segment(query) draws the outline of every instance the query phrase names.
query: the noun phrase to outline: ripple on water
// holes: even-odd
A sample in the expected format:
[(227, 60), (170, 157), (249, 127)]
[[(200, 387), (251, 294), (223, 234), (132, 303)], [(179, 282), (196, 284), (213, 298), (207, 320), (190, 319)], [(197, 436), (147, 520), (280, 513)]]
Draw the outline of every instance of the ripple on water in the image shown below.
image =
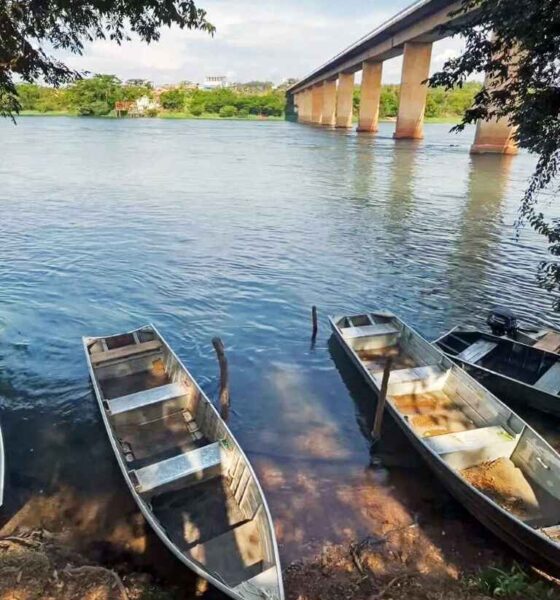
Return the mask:
[[(362, 490), (375, 490), (396, 503), (403, 514), (427, 510), (411, 488), (398, 431), (387, 482), (370, 478), (365, 434), (371, 425), (372, 396), (329, 340), (326, 313), (380, 306), (391, 307), (430, 339), (458, 322), (481, 323), (492, 304), (508, 304), (525, 319), (549, 326), (560, 322), (550, 311), (550, 298), (535, 284), (535, 269), (545, 250), (538, 236), (524, 229), (517, 241), (512, 228), (521, 194), (534, 162), (528, 157), (469, 157), (468, 148), (473, 132), (451, 137), (446, 126), (428, 125), (424, 143), (394, 142), (391, 124), (383, 124), (377, 137), (303, 127), (287, 123), (229, 123), (123, 120), (21, 119), (17, 128), (0, 121), (3, 143), (11, 149), (0, 165), (0, 240), (0, 404), (8, 451), (8, 517), (16, 514), (34, 495), (71, 489), (82, 500), (113, 492), (126, 497), (98, 419), (81, 347), (81, 336), (116, 332), (154, 321), (211, 396), (217, 394), (217, 369), (210, 338), (219, 334), (226, 343), (230, 364), (233, 410), (231, 426), (256, 463), (279, 521), (285, 555), (297, 554), (306, 540), (346, 538), (381, 527), (364, 514)], [(315, 348), (310, 347), (310, 306), (320, 307), (320, 335)], [(335, 496), (339, 528), (333, 519), (321, 519)], [(83, 534), (89, 539), (108, 535), (93, 528)], [(92, 470), (83, 468), (84, 455), (95, 458)], [(417, 464), (414, 473), (423, 482), (427, 474)], [(67, 505), (65, 520), (79, 519)]]

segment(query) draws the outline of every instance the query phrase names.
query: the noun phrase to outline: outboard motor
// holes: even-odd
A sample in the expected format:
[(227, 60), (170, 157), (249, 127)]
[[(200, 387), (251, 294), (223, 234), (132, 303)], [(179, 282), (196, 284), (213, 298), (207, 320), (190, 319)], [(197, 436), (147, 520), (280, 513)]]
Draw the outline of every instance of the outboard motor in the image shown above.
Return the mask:
[(503, 307), (495, 307), (490, 312), (487, 318), (487, 323), (494, 335), (499, 336), (507, 335), (507, 336), (515, 339), (518, 329), (518, 325), (516, 316), (510, 309)]

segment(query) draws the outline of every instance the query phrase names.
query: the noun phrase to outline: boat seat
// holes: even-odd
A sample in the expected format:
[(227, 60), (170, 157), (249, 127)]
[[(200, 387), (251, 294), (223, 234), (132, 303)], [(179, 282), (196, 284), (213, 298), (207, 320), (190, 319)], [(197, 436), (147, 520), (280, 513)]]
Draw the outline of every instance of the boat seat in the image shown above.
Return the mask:
[(137, 481), (136, 489), (138, 493), (143, 494), (177, 481), (191, 477), (198, 474), (202, 475), (205, 471), (221, 464), (221, 453), (219, 441), (208, 445), (147, 466), (133, 471)]
[[(442, 388), (448, 374), (449, 370), (445, 370), (435, 364), (434, 366), (422, 366), (391, 371), (388, 386), (387, 393), (392, 396), (420, 393), (432, 391), (436, 391)], [(383, 375), (382, 371), (372, 372), (374, 379), (379, 387), (381, 387)]]
[(480, 340), (472, 344), (456, 356), (457, 359), (470, 363), (475, 363), (479, 361), (497, 347), (497, 343), (486, 340)]
[(558, 361), (549, 368), (537, 381), (534, 385), (534, 387), (544, 392), (556, 395), (560, 392), (560, 361)]
[(115, 415), (152, 405), (185, 395), (187, 390), (184, 384), (177, 382), (118, 397), (106, 401), (111, 415)]
[(92, 366), (97, 366), (102, 363), (109, 361), (126, 358), (138, 354), (157, 351), (161, 349), (162, 345), (159, 340), (154, 340), (152, 341), (129, 345), (114, 349), (101, 352), (94, 352), (90, 354), (90, 358)]
[(511, 435), (502, 426), (490, 426), (423, 438), (423, 443), (437, 454), (453, 468), (460, 470), (486, 461), (490, 461), (502, 457), (509, 457), (515, 448), (519, 437)]
[(373, 325), (360, 326), (356, 326), (341, 328), (341, 333), (345, 339), (352, 339), (364, 337), (394, 335), (399, 333), (399, 330), (393, 326), (388, 324), (371, 324)]

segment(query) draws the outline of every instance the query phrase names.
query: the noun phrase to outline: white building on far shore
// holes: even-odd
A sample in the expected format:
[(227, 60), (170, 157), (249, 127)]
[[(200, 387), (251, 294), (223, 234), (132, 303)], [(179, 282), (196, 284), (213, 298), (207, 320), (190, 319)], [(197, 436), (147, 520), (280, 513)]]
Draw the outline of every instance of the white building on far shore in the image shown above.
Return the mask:
[(211, 89), (216, 89), (228, 87), (227, 76), (207, 76), (204, 83), (202, 84), (202, 88), (210, 90)]

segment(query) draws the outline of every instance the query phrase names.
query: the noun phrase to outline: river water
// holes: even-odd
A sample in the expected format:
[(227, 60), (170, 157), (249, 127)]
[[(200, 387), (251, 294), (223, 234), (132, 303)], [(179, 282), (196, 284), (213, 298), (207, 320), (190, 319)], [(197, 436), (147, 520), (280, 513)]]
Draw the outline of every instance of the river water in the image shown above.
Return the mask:
[[(91, 547), (147, 553), (143, 526), (122, 482), (100, 422), (81, 349), (81, 335), (110, 334), (154, 322), (211, 397), (216, 398), (219, 374), (210, 339), (221, 335), (230, 361), (232, 404), (231, 427), (257, 467), (275, 519), (284, 561), (303, 556), (328, 541), (350, 540), (419, 518), (425, 523), (457, 518), (476, 528), (468, 515), (438, 508), (441, 490), (389, 422), (384, 469), (371, 470), (366, 432), (371, 425), (372, 398), (331, 338), (325, 315), (381, 307), (392, 310), (430, 339), (459, 322), (482, 324), (489, 307), (504, 303), (528, 321), (558, 325), (549, 297), (535, 285), (536, 264), (545, 256), (542, 240), (526, 229), (517, 237), (513, 228), (518, 202), (534, 163), (530, 157), (468, 156), (473, 130), (456, 137), (446, 125), (427, 125), (424, 142), (393, 141), (393, 124), (383, 124), (377, 136), (322, 130), (291, 123), (39, 118), (21, 118), (16, 126), (1, 120), (0, 203), (0, 414), (5, 436), (7, 463), (6, 506), (0, 512), (0, 527), (43, 526), (82, 536)], [(320, 317), (318, 343), (310, 347), (310, 306), (317, 305)]]

